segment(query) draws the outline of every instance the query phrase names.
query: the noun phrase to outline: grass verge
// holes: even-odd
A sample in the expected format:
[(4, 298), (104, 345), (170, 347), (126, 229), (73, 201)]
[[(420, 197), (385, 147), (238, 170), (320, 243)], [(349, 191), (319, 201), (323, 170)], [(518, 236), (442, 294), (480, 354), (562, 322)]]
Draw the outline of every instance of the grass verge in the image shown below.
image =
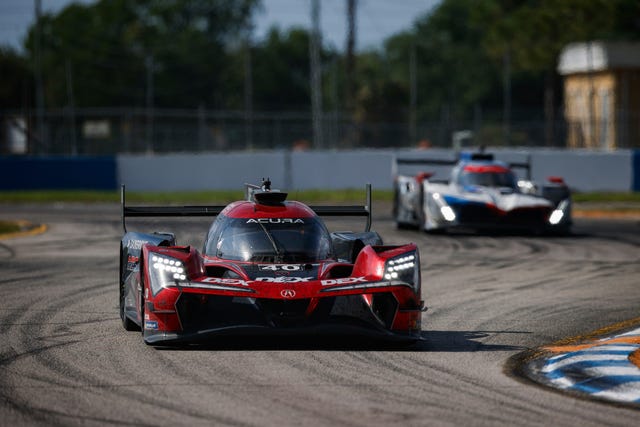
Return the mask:
[(586, 202), (611, 203), (615, 202), (626, 203), (640, 203), (640, 192), (590, 192), (588, 193), (576, 193), (572, 194), (573, 201), (577, 203)]
[(0, 221), (0, 235), (3, 234), (15, 233), (21, 231), (21, 227), (20, 226), (17, 222), (11, 221)]
[[(44, 190), (42, 191), (0, 191), (0, 203), (45, 203), (68, 202), (91, 203), (111, 203), (120, 202), (120, 191), (84, 191), (62, 190)], [(174, 204), (223, 204), (244, 198), (244, 191), (193, 191), (171, 192), (128, 192), (126, 193), (127, 203)], [(298, 200), (308, 203), (343, 203), (364, 204), (366, 195), (364, 189), (341, 190), (337, 191), (320, 190), (290, 191), (289, 200)], [(383, 190), (373, 190), (372, 198), (377, 201), (392, 200), (392, 192)]]
[[(120, 201), (120, 191), (45, 190), (40, 191), (0, 191), (0, 203), (53, 203), (57, 202), (108, 203)], [(222, 204), (241, 199), (245, 196), (242, 190), (235, 191), (189, 191), (167, 192), (127, 192), (127, 203), (172, 204)], [(290, 191), (289, 199), (302, 201), (308, 203), (346, 203), (361, 204), (365, 202), (365, 189), (334, 190), (318, 190)], [(614, 193), (598, 192), (590, 193), (574, 193), (572, 196), (575, 203), (625, 203), (640, 204), (640, 192), (618, 192)], [(390, 190), (373, 190), (372, 198), (376, 201), (391, 201), (394, 193)]]

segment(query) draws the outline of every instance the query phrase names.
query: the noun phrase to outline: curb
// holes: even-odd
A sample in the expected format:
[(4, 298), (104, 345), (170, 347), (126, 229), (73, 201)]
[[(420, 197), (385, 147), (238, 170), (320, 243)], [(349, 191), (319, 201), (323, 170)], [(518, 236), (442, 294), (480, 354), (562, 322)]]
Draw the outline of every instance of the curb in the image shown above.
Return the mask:
[(605, 219), (621, 219), (640, 220), (640, 210), (597, 210), (599, 209), (590, 210), (574, 209), (571, 215), (575, 218)]
[[(640, 317), (609, 326), (585, 335), (570, 338), (526, 352), (515, 357), (514, 372), (541, 385), (553, 388), (559, 391), (579, 396), (620, 404), (628, 405), (637, 408), (640, 403)], [(615, 333), (623, 330), (627, 332)]]
[(0, 234), (0, 240), (3, 240), (21, 237), (33, 236), (45, 233), (48, 229), (48, 226), (45, 224), (33, 224), (27, 221), (20, 220), (14, 222), (19, 225), (22, 231)]

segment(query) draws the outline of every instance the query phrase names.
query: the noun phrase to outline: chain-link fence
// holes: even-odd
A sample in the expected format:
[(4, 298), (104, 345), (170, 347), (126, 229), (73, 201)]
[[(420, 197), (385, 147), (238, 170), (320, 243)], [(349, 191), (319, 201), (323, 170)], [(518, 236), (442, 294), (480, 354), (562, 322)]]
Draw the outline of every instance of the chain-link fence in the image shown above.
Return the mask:
[[(115, 108), (47, 111), (39, 120), (34, 111), (26, 112), (15, 111), (0, 113), (0, 154), (105, 155), (127, 153), (204, 152), (239, 150), (255, 150), (279, 148), (304, 149), (404, 148), (417, 147), (449, 147), (477, 145), (523, 147), (530, 146), (568, 147), (569, 132), (578, 125), (559, 119), (551, 123), (541, 119), (514, 119), (507, 125), (499, 119), (474, 119), (465, 121), (448, 118), (431, 122), (379, 122), (375, 123), (354, 121), (351, 116), (337, 112), (326, 112), (322, 117), (322, 141), (314, 140), (311, 114), (306, 112), (260, 112), (156, 109), (152, 110)], [(628, 148), (636, 144), (628, 142), (619, 144), (616, 148)], [(43, 131), (37, 131), (37, 123), (43, 123)]]

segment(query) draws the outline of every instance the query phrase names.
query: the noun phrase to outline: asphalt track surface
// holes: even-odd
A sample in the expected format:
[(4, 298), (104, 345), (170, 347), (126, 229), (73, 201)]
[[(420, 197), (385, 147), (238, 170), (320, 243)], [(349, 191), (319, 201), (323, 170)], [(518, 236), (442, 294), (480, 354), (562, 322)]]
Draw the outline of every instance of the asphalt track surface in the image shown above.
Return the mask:
[[(577, 219), (572, 237), (437, 235), (395, 229), (387, 209), (376, 208), (373, 227), (383, 235), (386, 243), (416, 242), (421, 250), (424, 299), (430, 308), (423, 318), (423, 341), (406, 349), (356, 341), (304, 339), (225, 340), (199, 348), (160, 350), (144, 345), (139, 333), (123, 331), (117, 311), (118, 245), (122, 232), (117, 205), (0, 205), (0, 219), (22, 219), (50, 226), (44, 234), (0, 241), (0, 426), (41, 425), (214, 425), (247, 426), (282, 425), (416, 425), (499, 426), (503, 425), (620, 426), (638, 425), (639, 409), (569, 396), (513, 376), (505, 366), (512, 356), (527, 350), (639, 316), (640, 298), (640, 221)], [(176, 231), (179, 242), (201, 245), (207, 222), (171, 220), (153, 228)], [(332, 229), (358, 229), (362, 222), (328, 222)]]

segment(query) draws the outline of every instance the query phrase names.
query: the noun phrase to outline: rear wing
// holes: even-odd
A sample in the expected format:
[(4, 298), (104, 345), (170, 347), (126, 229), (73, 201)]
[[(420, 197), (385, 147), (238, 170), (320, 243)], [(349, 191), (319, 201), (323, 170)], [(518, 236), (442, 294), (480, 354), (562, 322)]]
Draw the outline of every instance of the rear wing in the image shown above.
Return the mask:
[(451, 166), (457, 164), (459, 160), (437, 159), (430, 159), (418, 158), (404, 159), (396, 158), (395, 161), (396, 165), (438, 165)]
[[(125, 185), (121, 185), (121, 219), (123, 228), (125, 233), (127, 232), (126, 223), (126, 218), (131, 217), (210, 217), (217, 216), (227, 205), (180, 206), (126, 206), (126, 192)], [(365, 231), (370, 231), (372, 222), (371, 197), (371, 184), (366, 184), (366, 205), (325, 205), (309, 206), (318, 216), (336, 217), (340, 216), (347, 217), (367, 217)]]
[[(493, 160), (494, 158), (493, 154), (480, 152), (482, 153), (461, 153), (459, 159), (452, 160), (448, 159), (411, 158), (396, 158), (393, 167), (393, 174), (398, 176), (398, 167), (401, 165), (424, 165), (447, 166), (454, 166), (461, 160)], [(525, 161), (521, 162), (506, 162), (510, 168), (526, 169), (526, 179), (531, 180), (531, 155), (527, 153)]]
[(511, 168), (518, 168), (525, 169), (526, 171), (526, 178), (527, 180), (531, 180), (531, 155), (527, 153), (526, 158), (526, 162), (510, 162), (508, 163)]

